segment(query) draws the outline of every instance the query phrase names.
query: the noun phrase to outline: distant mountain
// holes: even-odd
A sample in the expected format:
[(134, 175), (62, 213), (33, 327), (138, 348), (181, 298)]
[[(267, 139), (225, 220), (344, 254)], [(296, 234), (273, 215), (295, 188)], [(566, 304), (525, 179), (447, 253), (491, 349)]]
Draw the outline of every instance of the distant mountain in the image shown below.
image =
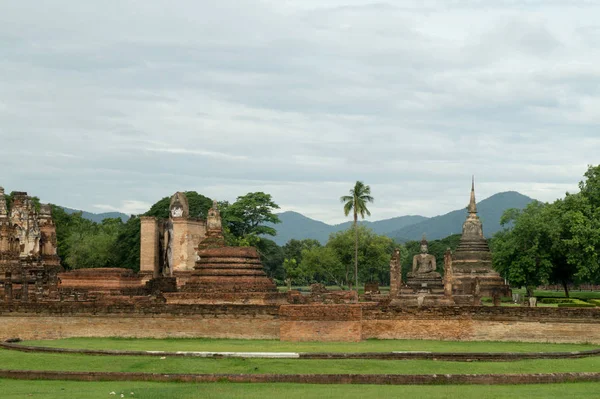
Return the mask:
[(78, 212), (82, 212), (82, 217), (89, 220), (93, 221), (97, 223), (101, 223), (103, 219), (110, 218), (121, 218), (122, 221), (125, 222), (129, 220), (129, 216), (125, 214), (118, 212), (113, 212), (97, 213), (99, 214), (84, 211), (76, 210), (70, 208), (62, 207), (67, 214), (72, 214)]
[[(420, 239), (424, 232), (428, 239), (441, 239), (453, 234), (460, 233), (467, 214), (465, 205), (465, 209), (456, 210), (447, 214), (430, 218), (419, 216), (402, 216), (373, 222), (367, 221), (360, 221), (378, 234), (386, 235), (400, 242)], [(282, 223), (273, 226), (277, 231), (277, 236), (271, 238), (279, 245), (283, 245), (291, 239), (315, 239), (325, 244), (330, 234), (339, 231), (348, 229), (352, 222), (347, 222), (336, 225), (331, 225), (307, 217), (297, 212), (284, 212), (278, 215)], [(506, 209), (513, 208), (521, 209), (534, 200), (517, 192), (504, 192), (492, 196), (478, 203), (479, 216), (482, 220), (486, 237), (490, 237), (502, 228), (499, 223), (502, 214)]]
[[(466, 205), (464, 209), (454, 211), (444, 215), (433, 217), (422, 222), (401, 228), (388, 234), (391, 237), (400, 242), (411, 240), (419, 240), (424, 232), (428, 239), (441, 239), (453, 234), (462, 233), (462, 226), (467, 216)], [(500, 223), (500, 219), (504, 211), (511, 208), (516, 208), (520, 209), (525, 208), (528, 204), (534, 200), (517, 192), (504, 192), (492, 196), (478, 203), (477, 206), (485, 235), (488, 239), (501, 229)]]
[[(278, 214), (282, 224), (270, 225), (277, 230), (277, 236), (271, 238), (279, 245), (283, 245), (291, 239), (304, 239), (308, 238), (317, 240), (324, 244), (328, 239), (330, 234), (347, 229), (351, 226), (352, 222), (347, 222), (336, 225), (331, 225), (307, 217), (297, 212), (290, 211)], [(375, 222), (365, 221), (360, 222), (373, 230), (378, 234), (386, 234), (398, 229), (420, 222), (428, 218), (421, 216), (404, 216)]]

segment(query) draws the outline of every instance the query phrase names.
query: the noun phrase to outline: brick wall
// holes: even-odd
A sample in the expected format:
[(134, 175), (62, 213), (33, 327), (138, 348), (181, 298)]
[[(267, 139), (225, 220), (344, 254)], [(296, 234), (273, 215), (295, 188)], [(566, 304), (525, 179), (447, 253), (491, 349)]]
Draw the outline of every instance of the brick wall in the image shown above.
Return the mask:
[(297, 341), (313, 340), (332, 341), (355, 341), (372, 338), (385, 339), (419, 339), (566, 342), (600, 344), (600, 309), (585, 308), (575, 309), (537, 308), (454, 307), (434, 308), (404, 308), (355, 305), (186, 305), (150, 303), (140, 302), (105, 304), (89, 302), (14, 303), (0, 303), (0, 339), (19, 337), (25, 339), (49, 339), (82, 336), (167, 337), (201, 337), (258, 339), (263, 338)]
[(138, 338), (197, 337), (266, 339), (277, 339), (279, 334), (279, 324), (277, 318), (277, 307), (257, 306), (175, 306), (160, 305), (141, 307), (133, 305), (121, 306), (117, 305), (104, 307), (78, 303), (66, 303), (43, 309), (32, 304), (15, 305), (10, 313), (3, 309), (0, 318), (0, 339), (4, 340), (13, 337), (25, 339), (54, 339), (72, 337), (134, 337)]
[(361, 340), (362, 322), (362, 305), (285, 305), (280, 307), (279, 311), (280, 323), (280, 332), (279, 336), (281, 341), (338, 341), (357, 342)]

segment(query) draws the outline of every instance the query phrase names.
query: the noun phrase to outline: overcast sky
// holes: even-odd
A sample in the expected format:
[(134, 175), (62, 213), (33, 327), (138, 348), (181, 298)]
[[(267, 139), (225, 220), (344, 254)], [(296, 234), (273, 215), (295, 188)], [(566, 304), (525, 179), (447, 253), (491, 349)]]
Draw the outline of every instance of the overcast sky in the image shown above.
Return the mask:
[(370, 185), (376, 201), (371, 207), (373, 221), (406, 214), (432, 216), (463, 207), (468, 203), (471, 175), (476, 174), (478, 199), (511, 189), (548, 202), (576, 189), (588, 164), (600, 164), (600, 0), (463, 0), (370, 2), (355, 0), (205, 0), (176, 1), (0, 0), (0, 184), (8, 191), (27, 191), (45, 201), (93, 212), (117, 210), (130, 214), (145, 212), (155, 201), (176, 191), (194, 190), (211, 198), (230, 201), (253, 190), (270, 193), (283, 210), (293, 210), (329, 223), (345, 221), (339, 200), (358, 179)]

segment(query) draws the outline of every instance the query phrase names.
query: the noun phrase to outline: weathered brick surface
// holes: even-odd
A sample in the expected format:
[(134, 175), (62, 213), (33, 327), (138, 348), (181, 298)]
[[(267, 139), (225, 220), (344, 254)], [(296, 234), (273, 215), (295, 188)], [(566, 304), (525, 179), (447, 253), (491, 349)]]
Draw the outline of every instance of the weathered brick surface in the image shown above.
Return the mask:
[(145, 297), (134, 299), (120, 298), (118, 302), (90, 302), (0, 303), (0, 339), (19, 337), (26, 339), (44, 338), (49, 339), (81, 336), (172, 337), (267, 338), (287, 340), (357, 341), (361, 339), (424, 339), (565, 342), (600, 344), (600, 309), (513, 308), (492, 307), (401, 308), (370, 305), (237, 305), (183, 305), (156, 303)]
[(357, 342), (361, 340), (361, 335), (362, 305), (285, 305), (280, 307), (280, 340), (285, 341), (340, 341)]
[(19, 337), (23, 339), (54, 339), (72, 337), (110, 337), (114, 336), (133, 337), (198, 337), (276, 339), (279, 333), (279, 324), (277, 318), (278, 308), (274, 306), (214, 305), (152, 305), (136, 306), (136, 304), (101, 305), (92, 303), (57, 303), (50, 304), (16, 304), (12, 306), (0, 305), (0, 339)]
[(362, 306), (358, 304), (353, 305), (345, 304), (331, 304), (329, 305), (285, 305), (280, 307), (279, 311), (279, 315), (282, 320), (289, 321), (307, 320), (312, 321), (358, 321), (362, 320)]
[(158, 267), (159, 261), (159, 230), (157, 218), (141, 216), (140, 219), (141, 223), (140, 244), (140, 271), (148, 273), (152, 275)]

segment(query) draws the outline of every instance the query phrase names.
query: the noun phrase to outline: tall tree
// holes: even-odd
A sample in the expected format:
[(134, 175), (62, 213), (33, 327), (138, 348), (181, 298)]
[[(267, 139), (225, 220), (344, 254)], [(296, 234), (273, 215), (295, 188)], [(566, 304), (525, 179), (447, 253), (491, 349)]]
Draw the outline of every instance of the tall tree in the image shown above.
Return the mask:
[(501, 226), (513, 226), (497, 233), (492, 241), (494, 267), (513, 284), (519, 286), (525, 286), (529, 296), (533, 295), (533, 287), (549, 282), (555, 265), (562, 250), (560, 246), (560, 222), (554, 216), (554, 210), (551, 205), (535, 201), (528, 205), (524, 210), (510, 209), (505, 212), (501, 219)]
[(272, 212), (280, 207), (272, 200), (271, 195), (261, 192), (254, 192), (238, 197), (236, 201), (232, 205), (222, 204), (220, 206), (221, 212), (224, 223), (232, 235), (239, 239), (249, 239), (253, 236), (267, 235), (276, 236), (276, 230), (267, 224), (273, 224), (280, 223), (279, 217)]
[(371, 214), (367, 207), (367, 203), (371, 203), (375, 201), (371, 194), (370, 186), (366, 185), (362, 181), (357, 181), (354, 186), (350, 191), (350, 195), (340, 197), (340, 201), (344, 204), (343, 208), (345, 216), (348, 216), (351, 211), (353, 212), (353, 227), (355, 234), (355, 245), (354, 268), (354, 280), (356, 289), (358, 289), (358, 232), (357, 227), (358, 215), (360, 215), (363, 220), (367, 214), (369, 217)]

